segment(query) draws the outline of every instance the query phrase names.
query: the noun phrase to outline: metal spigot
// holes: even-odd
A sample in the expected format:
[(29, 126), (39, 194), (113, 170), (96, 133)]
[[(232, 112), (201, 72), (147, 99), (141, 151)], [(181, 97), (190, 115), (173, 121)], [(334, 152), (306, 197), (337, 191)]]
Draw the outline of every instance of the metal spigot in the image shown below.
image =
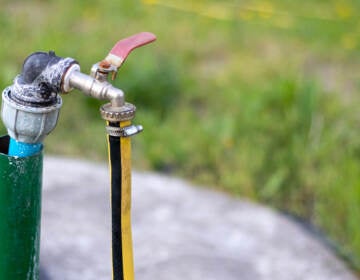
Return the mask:
[(110, 122), (116, 122), (133, 119), (136, 109), (134, 105), (125, 102), (123, 91), (112, 86), (112, 85), (108, 80), (109, 75), (112, 80), (115, 78), (118, 70), (132, 50), (139, 47), (152, 42), (157, 39), (154, 34), (146, 32), (142, 32), (121, 40), (116, 43), (104, 60), (94, 64), (91, 70), (90, 76), (84, 74), (80, 72), (80, 66), (77, 64), (72, 65), (65, 74), (63, 80), (62, 88), (64, 92), (68, 92), (75, 88), (87, 95), (102, 100), (109, 100), (110, 103), (103, 105), (100, 109), (102, 118)]
[[(93, 65), (90, 75), (81, 73), (79, 63), (72, 58), (63, 58), (56, 56), (54, 52), (35, 52), (25, 59), (21, 74), (16, 77), (13, 84), (5, 89), (2, 94), (2, 101), (1, 116), (11, 138), (19, 142), (28, 143), (41, 143), (44, 139), (56, 126), (62, 101), (59, 93), (67, 93), (75, 88), (87, 95), (98, 99), (111, 101), (100, 108), (102, 118), (109, 122), (118, 122), (126, 120), (130, 120), (134, 117), (136, 109), (134, 105), (125, 102), (124, 94), (122, 90), (115, 87), (107, 80), (109, 75), (113, 81), (119, 68), (133, 49), (149, 43), (157, 38), (151, 33), (143, 32), (118, 41), (104, 60)], [(108, 133), (129, 135), (132, 133), (141, 131), (141, 126), (135, 126), (125, 132), (113, 132), (109, 130)]]

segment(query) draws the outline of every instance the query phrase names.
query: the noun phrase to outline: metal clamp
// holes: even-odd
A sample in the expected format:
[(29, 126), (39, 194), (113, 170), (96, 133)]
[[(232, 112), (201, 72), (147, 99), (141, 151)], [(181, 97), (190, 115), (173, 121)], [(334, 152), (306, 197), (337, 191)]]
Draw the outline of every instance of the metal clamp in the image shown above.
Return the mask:
[(143, 126), (139, 125), (129, 125), (131, 126), (122, 127), (106, 126), (106, 130), (107, 132), (110, 136), (119, 137), (130, 137), (139, 133), (143, 131)]

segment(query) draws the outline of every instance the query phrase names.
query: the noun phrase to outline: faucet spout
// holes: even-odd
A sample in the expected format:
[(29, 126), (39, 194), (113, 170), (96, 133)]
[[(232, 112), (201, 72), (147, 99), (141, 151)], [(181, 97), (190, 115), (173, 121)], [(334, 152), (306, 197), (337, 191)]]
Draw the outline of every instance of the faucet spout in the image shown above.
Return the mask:
[(124, 92), (121, 90), (112, 86), (108, 81), (104, 80), (99, 80), (88, 75), (81, 73), (79, 65), (76, 64), (69, 68), (63, 79), (63, 90), (68, 93), (71, 89), (75, 88), (81, 91), (86, 95), (102, 100), (107, 100), (111, 102), (112, 106), (116, 107), (120, 107), (124, 105)]

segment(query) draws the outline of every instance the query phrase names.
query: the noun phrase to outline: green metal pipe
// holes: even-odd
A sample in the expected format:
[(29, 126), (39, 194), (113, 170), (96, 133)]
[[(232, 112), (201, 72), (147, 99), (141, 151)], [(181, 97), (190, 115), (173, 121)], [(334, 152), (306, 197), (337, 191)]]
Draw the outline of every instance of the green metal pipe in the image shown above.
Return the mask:
[(9, 142), (9, 136), (0, 137), (0, 279), (23, 280), (39, 280), (39, 274), (40, 229), (41, 207), (41, 197), (43, 157), (42, 152), (26, 157), (13, 157), (7, 155)]

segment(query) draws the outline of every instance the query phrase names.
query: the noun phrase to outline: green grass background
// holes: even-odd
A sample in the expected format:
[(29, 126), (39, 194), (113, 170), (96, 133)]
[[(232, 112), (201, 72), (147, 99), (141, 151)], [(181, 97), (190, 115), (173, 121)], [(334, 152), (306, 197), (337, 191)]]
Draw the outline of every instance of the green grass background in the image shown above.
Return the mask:
[[(359, 114), (360, 16), (360, 1), (292, 1), (288, 0), (264, 1), (177, 1), (173, 0), (115, 1), (72, 1), (68, 0), (46, 1), (1, 1), (0, 16), (0, 84), (2, 88), (12, 83), (12, 79), (20, 72), (23, 59), (32, 52), (40, 50), (55, 50), (58, 55), (74, 57), (79, 61), (84, 72), (88, 72), (92, 64), (102, 59), (117, 40), (141, 31), (151, 31), (157, 35), (158, 42), (134, 51), (118, 74), (115, 85), (125, 91), (127, 100), (135, 104), (138, 110), (135, 122), (144, 125), (145, 131), (134, 139), (134, 165), (139, 169), (150, 169), (178, 175), (232, 194), (264, 203), (306, 219), (320, 229), (339, 246), (341, 254), (347, 257), (355, 268), (360, 269), (360, 145)], [(46, 141), (46, 153), (65, 155), (99, 161), (106, 159), (106, 145), (103, 122), (98, 113), (100, 102), (75, 92), (63, 97), (64, 104), (58, 126)], [(0, 131), (5, 132), (4, 126), (0, 125)]]

